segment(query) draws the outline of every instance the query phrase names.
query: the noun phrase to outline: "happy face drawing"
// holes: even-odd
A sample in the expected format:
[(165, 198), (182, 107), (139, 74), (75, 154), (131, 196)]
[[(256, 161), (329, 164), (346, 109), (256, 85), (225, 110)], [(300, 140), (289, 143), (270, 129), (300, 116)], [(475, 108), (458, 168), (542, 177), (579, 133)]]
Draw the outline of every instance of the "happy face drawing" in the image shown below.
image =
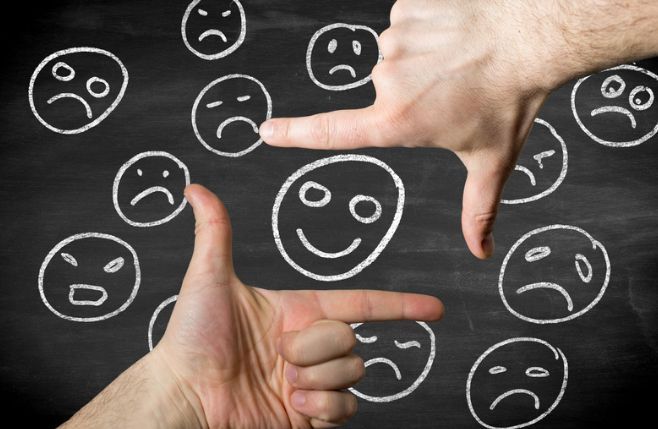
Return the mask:
[(277, 247), (286, 261), (299, 272), (318, 281), (336, 281), (354, 276), (375, 260), (386, 246), (395, 232), (402, 216), (405, 193), (402, 181), (388, 165), (375, 158), (363, 155), (339, 155), (319, 160), (306, 165), (295, 172), (285, 181), (275, 200), (272, 215), (273, 233)]
[(505, 187), (501, 204), (519, 204), (537, 200), (553, 192), (563, 181), (567, 173), (568, 157), (566, 145), (563, 139), (549, 123), (541, 119), (535, 119), (535, 124), (511, 174)]
[(249, 153), (262, 143), (258, 130), (261, 123), (272, 117), (272, 101), (268, 92), (264, 86), (259, 80), (247, 75), (234, 74), (225, 76), (215, 80), (206, 86), (196, 98), (192, 111), (192, 124), (197, 139), (209, 150), (218, 155), (229, 157), (238, 157)]
[(140, 268), (137, 256), (133, 248), (126, 242), (112, 235), (99, 233), (82, 233), (70, 237), (57, 244), (47, 255), (39, 270), (38, 285), (41, 298), (48, 309), (63, 319), (80, 322), (93, 322), (107, 319), (116, 315), (126, 309), (135, 298), (140, 284)]
[(124, 95), (128, 82), (128, 73), (122, 62), (113, 54), (102, 49), (87, 47), (76, 47), (55, 52), (44, 59), (37, 67), (31, 76), (28, 93), (31, 109), (36, 118), (49, 129), (60, 134), (75, 134), (83, 132), (99, 124), (115, 109)]
[(500, 295), (507, 309), (513, 314), (523, 320), (538, 324), (562, 322), (573, 319), (587, 312), (597, 304), (605, 292), (610, 278), (610, 261), (605, 247), (584, 230), (570, 225), (552, 225), (533, 230), (524, 235), (512, 246), (505, 258), (501, 267), (498, 286)]
[(391, 402), (409, 395), (425, 380), (432, 366), (436, 352), (436, 342), (434, 333), (426, 323), (405, 321), (396, 324), (401, 330), (390, 330), (390, 323), (357, 323), (352, 325), (357, 339), (357, 345), (354, 351), (363, 358), (366, 369), (366, 376), (354, 387), (349, 389), (354, 395), (371, 402)]
[(571, 96), (571, 104), (574, 117), (583, 131), (596, 142), (610, 147), (628, 147), (638, 145), (648, 140), (658, 132), (658, 102), (655, 98), (658, 94), (658, 76), (650, 71), (633, 65), (621, 65), (581, 79), (574, 86)]
[(198, 57), (207, 60), (213, 60), (222, 58), (234, 52), (243, 43), (246, 33), (246, 20), (244, 8), (239, 0), (194, 0), (188, 6), (184, 14), (181, 26), (182, 38), (187, 48)]
[(127, 223), (136, 227), (149, 227), (163, 224), (172, 219), (183, 210), (187, 202), (183, 195), (184, 188), (190, 184), (190, 175), (187, 167), (177, 158), (166, 152), (158, 151), (142, 152), (133, 157), (120, 168), (114, 180), (112, 194), (114, 207), (121, 218)]
[(365, 84), (370, 81), (372, 68), (382, 59), (378, 46), (378, 36), (376, 32), (367, 26), (337, 23), (323, 27), (312, 36), (307, 49), (306, 58), (307, 70), (312, 81), (318, 86), (324, 89), (334, 91), (341, 91), (351, 89)]
[(545, 418), (559, 403), (567, 386), (568, 372), (568, 362), (561, 350), (540, 339), (525, 337), (507, 339), (491, 347), (478, 358), (471, 369), (467, 380), (466, 395), (469, 408), (474, 418), (484, 427), (495, 429), (511, 429), (529, 426)]

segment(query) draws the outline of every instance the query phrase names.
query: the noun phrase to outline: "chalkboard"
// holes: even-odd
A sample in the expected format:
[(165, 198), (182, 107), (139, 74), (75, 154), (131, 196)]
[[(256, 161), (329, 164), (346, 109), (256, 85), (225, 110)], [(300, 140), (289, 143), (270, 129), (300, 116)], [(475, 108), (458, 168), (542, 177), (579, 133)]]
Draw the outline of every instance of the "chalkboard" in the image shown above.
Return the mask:
[[(12, 14), (18, 29), (4, 35), (0, 114), (0, 233), (1, 325), (0, 380), (4, 419), (19, 418), (31, 427), (51, 427), (66, 420), (160, 338), (193, 248), (193, 215), (179, 193), (188, 181), (205, 184), (224, 200), (233, 218), (236, 271), (245, 283), (271, 289), (371, 288), (429, 293), (442, 298), (447, 310), (443, 322), (423, 324), (408, 322), (355, 325), (359, 351), (367, 360), (385, 357), (397, 365), (372, 360), (366, 379), (354, 388), (361, 408), (348, 428), (507, 427), (532, 420), (541, 428), (624, 427), (652, 417), (658, 373), (658, 215), (658, 139), (655, 135), (658, 107), (646, 87), (658, 95), (658, 59), (648, 60), (565, 84), (545, 104), (505, 192), (496, 227), (496, 256), (480, 262), (467, 252), (460, 230), (461, 193), (466, 170), (448, 151), (421, 149), (363, 150), (347, 153), (273, 148), (260, 143), (252, 127), (269, 116), (288, 116), (367, 106), (375, 97), (367, 71), (380, 59), (375, 36), (385, 30), (392, 1), (274, 1), (210, 2), (205, 11), (227, 19), (227, 50), (211, 45), (222, 36), (210, 34), (199, 43), (201, 14), (188, 1), (57, 1)], [(101, 275), (121, 275), (122, 295), (107, 297), (102, 290), (75, 283), (66, 265), (92, 266)], [(345, 248), (358, 227), (370, 245), (320, 263), (294, 235), (301, 221), (308, 244), (321, 253)], [(170, 194), (156, 188), (159, 198), (143, 193), (144, 210), (135, 209), (141, 179), (171, 183)], [(329, 190), (344, 209), (330, 209), (310, 224), (309, 209), (321, 205)], [(352, 57), (352, 68), (331, 70), (331, 52)], [(79, 285), (72, 296), (48, 287), (54, 280)], [(227, 114), (220, 140), (209, 110)], [(59, 84), (65, 93), (84, 94), (86, 105), (73, 97), (54, 98)]]

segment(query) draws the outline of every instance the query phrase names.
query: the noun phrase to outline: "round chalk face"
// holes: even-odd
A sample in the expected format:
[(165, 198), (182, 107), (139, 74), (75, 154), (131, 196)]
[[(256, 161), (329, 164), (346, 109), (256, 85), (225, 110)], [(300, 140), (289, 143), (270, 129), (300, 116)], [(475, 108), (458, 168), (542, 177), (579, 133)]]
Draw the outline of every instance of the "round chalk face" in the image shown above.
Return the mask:
[(627, 147), (639, 145), (652, 138), (658, 131), (658, 75), (648, 70), (632, 65), (621, 65), (578, 80), (571, 93), (571, 105), (574, 116), (581, 129), (592, 139), (600, 144), (612, 147)]
[(382, 58), (378, 45), (378, 35), (374, 30), (366, 26), (337, 23), (323, 27), (312, 36), (307, 49), (306, 58), (306, 65), (309, 76), (314, 83), (321, 88), (333, 91), (342, 91), (362, 86), (370, 81), (372, 69)]
[(141, 275), (139, 261), (133, 248), (123, 240), (108, 234), (91, 232), (74, 235), (58, 243), (47, 255), (39, 271), (38, 284), (41, 299), (48, 309), (63, 319), (79, 322), (93, 322), (107, 319), (116, 315), (123, 311), (132, 303), (139, 289)]
[(511, 248), (503, 261), (499, 277), (499, 292), (505, 306), (513, 314), (523, 320), (539, 324), (564, 322), (580, 316), (592, 309), (602, 298), (608, 285), (611, 271), (610, 261), (605, 247), (588, 233), (577, 227), (566, 225), (551, 225), (533, 230), (522, 236)]
[(213, 60), (223, 58), (237, 50), (244, 41), (246, 33), (246, 20), (244, 8), (239, 0), (194, 0), (188, 6), (184, 14), (181, 25), (182, 37), (186, 47), (197, 56), (205, 60)]
[(55, 52), (47, 57), (37, 66), (30, 79), (28, 93), (31, 109), (36, 118), (45, 126), (52, 131), (63, 134), (76, 134), (86, 131), (102, 122), (117, 106), (124, 95), (128, 82), (128, 73), (122, 62), (113, 54), (105, 50), (91, 47), (76, 47)]
[(505, 186), (501, 203), (506, 204), (520, 204), (538, 200), (552, 193), (563, 181), (567, 173), (568, 163), (567, 147), (563, 139), (549, 123), (541, 119), (535, 119), (534, 126), (511, 174)]
[(176, 300), (177, 302), (178, 295), (173, 296), (168, 298), (160, 304), (158, 306), (154, 312), (150, 320), (148, 330), (148, 343), (149, 349), (151, 352), (163, 336), (172, 313)]
[(338, 155), (318, 160), (306, 165), (295, 172), (286, 180), (276, 196), (272, 214), (273, 233), (277, 247), (286, 261), (299, 272), (318, 281), (337, 281), (356, 275), (375, 260), (387, 245), (398, 227), (403, 212), (405, 193), (401, 179), (388, 165), (375, 158), (363, 155)]
[(205, 148), (218, 155), (229, 157), (240, 157), (252, 151), (262, 143), (259, 133), (259, 125), (272, 116), (272, 100), (264, 85), (257, 79), (247, 75), (235, 74), (221, 77), (213, 81), (202, 90), (195, 100), (192, 111), (192, 123), (195, 135), (199, 141)]
[(476, 361), (471, 369), (467, 379), (466, 394), (468, 405), (472, 415), (483, 427), (494, 429), (511, 429), (529, 426), (543, 419), (554, 410), (561, 400), (567, 386), (568, 372), (568, 362), (561, 350), (540, 339), (527, 337), (519, 337), (503, 341), (487, 349)]
[(169, 221), (179, 214), (185, 207), (187, 202), (183, 194), (185, 187), (190, 184), (190, 175), (187, 166), (175, 156), (163, 151), (150, 151), (138, 154), (125, 163), (119, 170), (114, 180), (112, 194), (113, 202), (115, 209), (121, 218), (131, 226), (140, 227), (150, 227), (160, 225)]
[(357, 323), (352, 325), (357, 339), (357, 345), (354, 351), (363, 358), (366, 369), (365, 377), (355, 386), (349, 390), (358, 397), (371, 402), (391, 402), (410, 395), (425, 380), (431, 369), (436, 353), (436, 342), (434, 333), (428, 325), (423, 322), (401, 321), (396, 323), (395, 329), (391, 329), (391, 323)]

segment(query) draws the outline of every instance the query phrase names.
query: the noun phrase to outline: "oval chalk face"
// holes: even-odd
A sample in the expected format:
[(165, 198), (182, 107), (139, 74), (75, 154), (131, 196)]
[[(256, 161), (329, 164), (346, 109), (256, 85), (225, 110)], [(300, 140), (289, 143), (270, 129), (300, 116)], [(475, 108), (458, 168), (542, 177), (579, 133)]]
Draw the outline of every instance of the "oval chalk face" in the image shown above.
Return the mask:
[(367, 26), (336, 23), (324, 27), (316, 32), (312, 37), (307, 48), (306, 59), (307, 70), (312, 81), (318, 86), (324, 89), (334, 91), (343, 91), (364, 85), (370, 81), (372, 69), (382, 58), (378, 45), (378, 36), (376, 32)]
[(277, 247), (286, 261), (299, 272), (318, 281), (336, 281), (354, 276), (374, 261), (386, 246), (397, 229), (403, 212), (405, 193), (401, 179), (388, 165), (373, 157), (362, 155), (338, 155), (318, 160), (306, 165), (295, 172), (286, 180), (278, 193), (273, 207), (272, 218), (273, 233)]
[(639, 145), (653, 137), (658, 131), (658, 75), (648, 70), (632, 65), (621, 65), (581, 79), (574, 86), (571, 96), (571, 106), (575, 119), (583, 131), (596, 142), (610, 147), (627, 147)]
[(194, 0), (188, 6), (182, 19), (181, 30), (183, 40), (187, 48), (198, 57), (207, 60), (213, 60), (225, 57), (238, 49), (245, 39), (246, 31), (246, 20), (244, 8), (239, 0)]
[(36, 118), (45, 126), (52, 131), (63, 134), (74, 134), (81, 133), (99, 124), (117, 107), (125, 92), (128, 82), (128, 73), (122, 62), (113, 54), (102, 49), (87, 47), (76, 47), (55, 52), (44, 59), (37, 67), (31, 76), (28, 93), (31, 109)]
[(41, 299), (48, 309), (63, 319), (80, 322), (93, 322), (107, 319), (116, 315), (126, 309), (133, 301), (138, 291), (141, 277), (139, 261), (133, 248), (123, 240), (108, 234), (92, 232), (77, 234), (61, 241), (48, 253), (39, 271), (38, 284)]
[(355, 386), (349, 390), (358, 397), (371, 402), (391, 402), (407, 396), (413, 392), (425, 380), (431, 369), (436, 353), (436, 341), (434, 333), (430, 327), (424, 322), (402, 321), (395, 323), (395, 329), (391, 329), (391, 322), (381, 323), (357, 323), (352, 325), (357, 339), (355, 351), (364, 361), (366, 373), (363, 379)]
[(529, 232), (521, 237), (511, 248), (503, 261), (499, 277), (499, 292), (505, 306), (513, 314), (523, 320), (539, 324), (564, 322), (580, 316), (594, 307), (603, 296), (608, 285), (611, 271), (610, 261), (605, 247), (588, 233), (577, 227), (566, 225), (550, 225)]
[(185, 207), (187, 202), (183, 194), (185, 187), (190, 184), (190, 175), (187, 166), (175, 156), (163, 151), (149, 151), (138, 154), (125, 163), (118, 171), (113, 184), (112, 196), (115, 209), (119, 215), (126, 223), (136, 227), (150, 227), (160, 225), (169, 221), (179, 214)]
[(237, 157), (242, 156), (252, 151), (262, 143), (259, 133), (259, 125), (272, 116), (272, 100), (264, 85), (258, 80), (248, 75), (234, 74), (221, 77), (213, 81), (202, 90), (195, 100), (192, 111), (192, 123), (195, 135), (202, 145), (215, 154), (228, 157)]
[(163, 336), (172, 313), (176, 300), (177, 302), (178, 295), (173, 296), (168, 298), (160, 304), (158, 306), (154, 312), (150, 320), (148, 330), (148, 343), (149, 349), (151, 352)]
[(506, 204), (519, 204), (534, 201), (549, 195), (562, 183), (567, 173), (568, 163), (567, 147), (563, 139), (549, 123), (541, 119), (535, 119), (534, 126), (511, 174), (505, 186), (501, 203)]
[(568, 362), (561, 350), (540, 339), (527, 337), (507, 339), (491, 347), (478, 358), (471, 369), (467, 380), (466, 395), (469, 408), (474, 418), (484, 427), (498, 429), (509, 429), (525, 427), (540, 421), (553, 411), (560, 401), (566, 389), (568, 376)]

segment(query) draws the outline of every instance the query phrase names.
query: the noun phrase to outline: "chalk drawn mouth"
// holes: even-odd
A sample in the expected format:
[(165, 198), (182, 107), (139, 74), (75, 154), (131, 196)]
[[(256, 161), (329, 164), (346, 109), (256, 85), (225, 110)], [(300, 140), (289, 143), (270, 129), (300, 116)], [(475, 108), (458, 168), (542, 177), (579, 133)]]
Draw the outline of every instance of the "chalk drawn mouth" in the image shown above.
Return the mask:
[(156, 193), (160, 193), (164, 195), (167, 199), (170, 205), (174, 205), (174, 198), (172, 194), (169, 190), (164, 187), (160, 186), (153, 186), (143, 191), (138, 194), (130, 201), (130, 205), (134, 206), (138, 203), (143, 199), (151, 195)]
[(561, 286), (555, 283), (549, 282), (537, 282), (520, 287), (515, 293), (520, 294), (530, 291), (540, 289), (549, 289), (554, 290), (560, 293), (565, 299), (567, 304), (567, 308), (569, 312), (573, 312), (573, 302), (571, 297), (569, 293)]
[(591, 112), (591, 116), (594, 117), (601, 114), (608, 113), (615, 113), (622, 114), (628, 117), (631, 123), (632, 128), (635, 129), (637, 125), (636, 120), (632, 112), (625, 108), (618, 106), (606, 106), (595, 109)]
[(352, 77), (352, 78), (356, 78), (356, 72), (354, 68), (346, 64), (342, 64), (334, 66), (330, 69), (329, 74), (329, 75), (333, 75), (335, 73), (339, 71), (348, 71)]
[(497, 405), (503, 400), (508, 397), (513, 395), (522, 394), (529, 396), (534, 399), (534, 408), (538, 411), (540, 407), (540, 401), (537, 395), (531, 391), (524, 389), (514, 389), (506, 392), (500, 395), (492, 402), (490, 406), (490, 410), (494, 410)]
[(374, 358), (370, 359), (364, 363), (364, 367), (368, 367), (374, 364), (383, 364), (387, 365), (392, 368), (395, 373), (397, 380), (401, 380), (402, 376), (400, 371), (398, 367), (394, 362), (389, 359), (381, 357), (377, 357), (379, 358)]
[(198, 41), (201, 42), (208, 37), (214, 36), (219, 37), (220, 37), (225, 44), (227, 42), (227, 38), (225, 34), (220, 30), (216, 29), (205, 30), (198, 38)]
[(80, 96), (76, 94), (70, 93), (61, 93), (54, 96), (47, 100), (47, 104), (51, 104), (56, 101), (63, 99), (68, 98), (74, 99), (80, 102), (85, 108), (88, 119), (92, 119), (92, 111), (90, 105)]
[[(70, 288), (69, 297), (68, 295), (69, 301), (72, 305), (81, 306), (99, 306), (103, 304), (108, 298), (108, 294), (106, 290), (101, 286), (86, 284), (72, 284), (68, 287)], [(79, 300), (75, 299), (76, 292), (81, 290), (85, 290), (90, 291), (100, 292), (101, 296), (95, 300)]]
[(534, 174), (526, 167), (519, 165), (515, 165), (514, 170), (519, 171), (527, 175), (529, 179), (532, 186), (536, 186), (536, 179)]
[(298, 228), (296, 231), (299, 239), (302, 244), (307, 250), (316, 255), (323, 258), (330, 259), (334, 259), (342, 257), (350, 254), (360, 246), (361, 242), (361, 238), (355, 238), (349, 246), (343, 250), (336, 252), (325, 252), (319, 249), (312, 245), (306, 237), (302, 229)]
[(258, 134), (258, 127), (256, 123), (252, 120), (246, 117), (242, 116), (235, 116), (237, 117), (232, 117), (223, 121), (218, 127), (216, 133), (217, 139), (221, 139), (224, 128), (229, 125), (236, 122), (245, 122), (251, 126), (255, 134)]

